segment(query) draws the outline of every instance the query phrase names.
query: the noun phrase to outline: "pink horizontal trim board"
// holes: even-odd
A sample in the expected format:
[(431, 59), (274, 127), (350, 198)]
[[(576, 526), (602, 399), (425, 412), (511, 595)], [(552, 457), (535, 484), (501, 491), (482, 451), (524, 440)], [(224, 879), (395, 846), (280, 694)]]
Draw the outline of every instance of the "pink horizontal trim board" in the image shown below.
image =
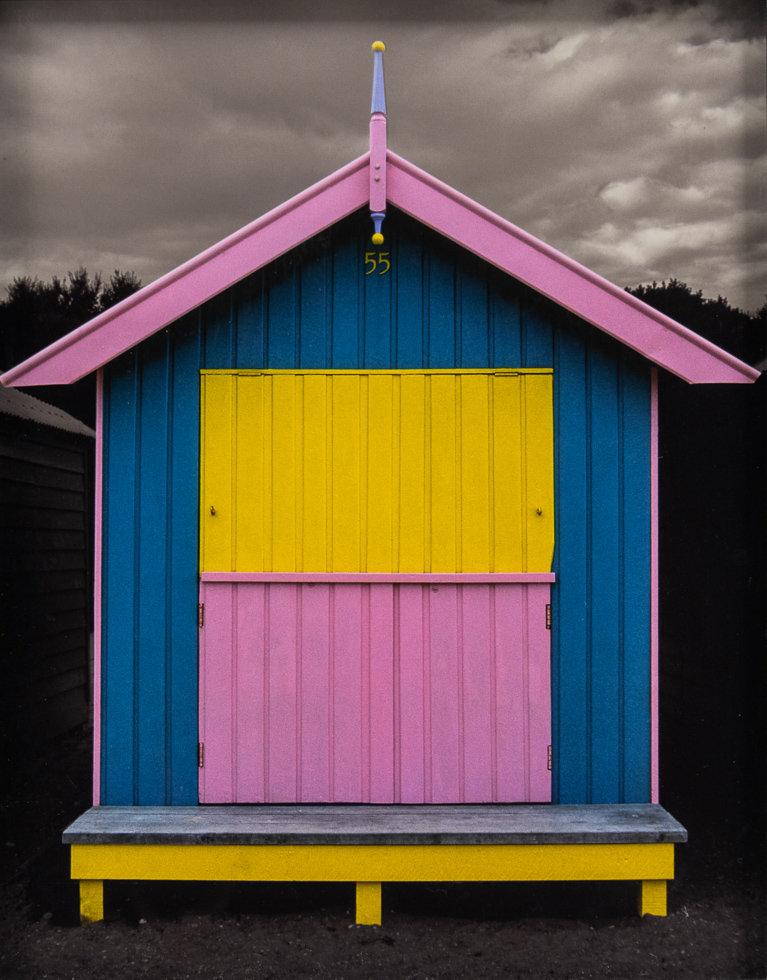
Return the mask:
[(658, 364), (690, 382), (719, 382), (742, 383), (755, 381), (760, 372), (637, 299), (603, 278), (396, 155), (388, 150), (388, 199), (392, 204), (558, 303)]
[(293, 247), (338, 221), (368, 202), (368, 153), (354, 161), (139, 291), (5, 373), (0, 379), (4, 385), (32, 385), (73, 382), (96, 369)]
[(308, 583), (317, 582), (340, 583), (450, 583), (454, 584), (483, 583), (493, 584), (502, 583), (551, 583), (556, 581), (554, 573), (351, 573), (265, 572), (261, 573), (208, 571), (200, 574), (201, 582), (265, 582)]

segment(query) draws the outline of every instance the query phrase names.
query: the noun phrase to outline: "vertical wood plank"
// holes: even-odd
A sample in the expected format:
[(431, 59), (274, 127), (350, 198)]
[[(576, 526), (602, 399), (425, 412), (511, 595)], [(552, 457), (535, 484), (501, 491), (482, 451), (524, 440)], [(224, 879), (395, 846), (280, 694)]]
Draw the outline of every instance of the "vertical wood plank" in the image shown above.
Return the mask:
[(327, 571), (328, 567), (327, 536), (328, 485), (327, 472), (328, 405), (327, 401), (328, 379), (326, 375), (307, 375), (303, 378), (304, 396), (302, 428), (303, 462), (303, 553), (300, 564), (301, 570), (309, 572)]
[(458, 502), (460, 498), (460, 474), (457, 455), (457, 426), (458, 396), (457, 388), (461, 381), (455, 375), (434, 375), (430, 377), (431, 393), (431, 411), (428, 423), (431, 428), (431, 481), (430, 519), (431, 523), (431, 546), (425, 570), (435, 572), (455, 571), (458, 567), (458, 547), (460, 512)]
[(487, 375), (463, 375), (461, 379), (461, 546), (462, 559), (460, 571), (465, 572), (476, 572), (489, 570), (490, 564), (489, 436), (489, 380)]
[[(266, 585), (253, 583), (249, 588), (233, 587), (233, 622), (236, 631), (234, 637), (235, 649), (232, 682), (234, 713), (233, 728), (235, 732), (234, 759), (234, 802), (241, 803), (253, 802), (260, 803), (265, 801), (264, 769), (265, 694), (264, 685)], [(205, 632), (207, 637), (210, 627), (206, 625)]]
[(338, 369), (351, 369), (359, 366), (359, 296), (362, 259), (358, 237), (354, 236), (348, 239), (339, 241), (334, 250), (333, 261), (332, 306), (332, 356), (331, 367)]
[(397, 572), (418, 572), (424, 569), (425, 556), (424, 551), (425, 512), (424, 489), (425, 484), (424, 457), (425, 431), (425, 378), (421, 375), (403, 375), (400, 380), (399, 459), (399, 565)]
[(203, 330), (202, 329), (205, 363), (206, 367), (216, 369), (225, 368), (232, 364), (235, 349), (232, 316), (232, 290), (226, 289), (199, 308)]
[(302, 595), (301, 639), (300, 746), (301, 767), (299, 800), (305, 802), (331, 800), (330, 744), (332, 711), (330, 682), (331, 658), (331, 605), (334, 585), (315, 583), (298, 587)]
[(363, 352), (362, 366), (374, 369), (384, 369), (389, 367), (391, 362), (391, 325), (392, 285), (393, 279), (391, 269), (382, 273), (386, 266), (379, 257), (384, 253), (391, 263), (393, 258), (391, 244), (387, 241), (381, 246), (373, 246), (366, 243), (366, 251), (373, 251), (378, 263), (377, 267), (363, 278), (364, 297)]
[[(527, 625), (526, 671), (527, 683), (526, 711), (527, 715), (527, 742), (526, 749), (529, 793), (526, 798), (531, 802), (551, 802), (551, 774), (548, 770), (547, 748), (551, 741), (551, 689), (549, 663), (550, 653), (550, 631), (546, 629), (546, 605), (550, 600), (550, 587), (545, 584), (531, 584), (524, 587)], [(510, 586), (496, 586), (506, 594)]]
[(553, 692), (556, 739), (553, 748), (556, 769), (557, 803), (590, 803), (591, 736), (590, 722), (591, 576), (589, 508), (588, 503), (592, 486), (589, 448), (590, 432), (586, 351), (582, 337), (574, 330), (559, 333), (554, 377), (557, 384), (557, 443), (558, 495), (556, 500), (558, 533), (554, 567), (557, 578), (552, 604), (556, 628), (552, 633)]
[(104, 677), (102, 715), (102, 804), (133, 805), (137, 802), (135, 788), (134, 742), (137, 737), (134, 719), (136, 614), (137, 590), (135, 556), (137, 493), (138, 390), (139, 382), (134, 354), (129, 353), (110, 365), (105, 375), (107, 401), (105, 416), (105, 432), (107, 451), (105, 475), (107, 497), (105, 509), (104, 630), (102, 650), (102, 668)]
[(297, 272), (300, 277), (299, 338), (299, 356), (297, 366), (311, 368), (326, 367), (327, 333), (327, 312), (328, 268), (331, 258), (327, 251), (322, 251), (319, 255), (312, 257), (307, 256)]
[(507, 280), (495, 272), (491, 272), (492, 280), (489, 309), (491, 336), (491, 366), (498, 368), (519, 366), (523, 363), (522, 358), (520, 315), (520, 298), (509, 285)]
[(525, 428), (525, 476), (524, 497), (526, 509), (524, 527), (526, 542), (524, 571), (535, 571), (541, 568), (550, 568), (553, 555), (555, 517), (553, 507), (554, 473), (554, 460), (551, 375), (526, 375), (520, 380), (523, 392)]
[(169, 536), (170, 550), (165, 569), (169, 639), (168, 688), (169, 707), (166, 722), (171, 755), (165, 774), (167, 793), (164, 805), (193, 805), (198, 799), (197, 741), (194, 736), (198, 711), (197, 618), (195, 614), (198, 595), (198, 514), (193, 512), (189, 503), (199, 497), (200, 386), (199, 381), (200, 343), (197, 316), (192, 314), (176, 324), (169, 337), (172, 355), (171, 374), (169, 469), (169, 484), (166, 492), (170, 517)]
[(525, 799), (525, 766), (524, 749), (526, 738), (524, 722), (524, 677), (526, 650), (525, 598), (522, 589), (505, 589), (501, 586), (495, 586), (494, 634), (496, 674), (496, 755), (497, 761), (496, 802)]
[(487, 266), (479, 262), (473, 262), (467, 257), (467, 263), (456, 267), (457, 286), (457, 312), (459, 320), (459, 344), (460, 358), (457, 365), (463, 368), (484, 368), (490, 365), (487, 273)]
[(206, 608), (206, 620), (201, 653), (202, 685), (204, 697), (200, 738), (205, 746), (205, 763), (200, 772), (200, 800), (204, 803), (235, 803), (233, 764), (237, 747), (232, 726), (232, 687), (236, 646), (236, 637), (233, 631), (233, 593), (237, 587), (227, 583), (206, 583), (203, 594)]
[(170, 518), (167, 493), (168, 473), (168, 380), (167, 335), (161, 331), (142, 346), (141, 435), (137, 461), (140, 475), (137, 553), (137, 578), (141, 586), (138, 602), (136, 665), (138, 678), (136, 728), (138, 734), (138, 799), (142, 805), (161, 805), (166, 797), (166, 770), (168, 745), (166, 737), (167, 629), (167, 602), (165, 569), (168, 563), (168, 525)]
[(266, 720), (268, 749), (267, 763), (268, 769), (266, 802), (297, 802), (297, 728), (298, 722), (296, 696), (298, 643), (298, 606), (297, 591), (300, 587), (290, 583), (273, 583), (269, 585), (268, 620), (266, 631), (267, 681), (267, 716)]
[(420, 803), (426, 800), (425, 746), (426, 738), (425, 726), (424, 655), (424, 632), (423, 605), (420, 586), (396, 585), (395, 600), (397, 604), (397, 623), (398, 685), (395, 691), (396, 732), (397, 742), (395, 749), (395, 785), (398, 791), (396, 802), (407, 803)]
[(423, 295), (425, 282), (423, 265), (424, 261), (422, 245), (414, 236), (400, 236), (397, 244), (396, 259), (392, 272), (396, 282), (396, 344), (395, 357), (391, 367), (408, 368), (421, 368), (426, 366), (426, 332), (424, 328), (424, 306)]
[(462, 715), (463, 719), (462, 760), (463, 779), (462, 800), (474, 802), (493, 802), (493, 777), (492, 766), (494, 755), (492, 742), (494, 715), (492, 708), (495, 689), (494, 636), (491, 629), (491, 597), (498, 586), (477, 584), (470, 587), (457, 587), (457, 598), (461, 608), (460, 639), (462, 654)]
[(428, 279), (425, 284), (428, 300), (428, 366), (432, 368), (453, 368), (456, 364), (456, 335), (455, 278), (456, 272), (453, 258), (445, 248), (429, 249), (427, 254), (428, 268)]
[(546, 310), (540, 301), (531, 298), (522, 304), (521, 315), (522, 349), (522, 358), (518, 363), (525, 367), (530, 368), (550, 367), (552, 363), (553, 351), (553, 325), (551, 319), (552, 312), (555, 308), (553, 304)]
[(459, 611), (458, 594), (460, 585), (422, 585), (428, 617), (423, 656), (428, 665), (429, 702), (430, 714), (426, 737), (428, 749), (427, 756), (431, 763), (430, 780), (426, 801), (434, 803), (463, 802), (460, 767), (462, 738), (461, 711), (462, 705), (461, 688), (462, 684), (461, 643), (463, 636), (459, 623)]
[(332, 666), (333, 688), (332, 692), (333, 710), (332, 739), (333, 773), (333, 800), (341, 802), (353, 802), (362, 800), (361, 746), (362, 738), (362, 670), (361, 666), (362, 632), (361, 585), (344, 585), (333, 586), (335, 628), (333, 632)]
[(359, 410), (360, 390), (360, 377), (356, 375), (336, 375), (333, 379), (332, 412), (333, 438), (333, 495), (332, 499), (333, 571), (346, 572), (358, 570), (360, 566), (360, 416)]
[(393, 484), (394, 471), (393, 390), (393, 376), (371, 375), (368, 380), (368, 429), (367, 480), (368, 494), (367, 517), (367, 559), (364, 570), (371, 572), (388, 570), (394, 567), (393, 545), (393, 495), (395, 488)]
[(232, 433), (234, 402), (234, 379), (231, 375), (203, 375), (202, 413), (201, 493), (200, 508), (201, 567), (207, 570), (227, 570), (233, 568), (232, 531), (235, 517), (232, 507), (233, 500), (232, 469), (233, 452)]
[(370, 664), (369, 669), (370, 682), (368, 711), (370, 731), (370, 770), (369, 803), (386, 803), (394, 800), (394, 585), (378, 585), (370, 588), (369, 645)]
[(297, 322), (298, 318), (297, 301), (297, 270), (282, 259), (279, 259), (264, 272), (268, 292), (267, 311), (268, 321), (267, 344), (267, 367), (274, 369), (290, 369), (295, 367), (298, 353)]
[(236, 360), (230, 366), (240, 368), (262, 368), (266, 366), (267, 304), (267, 295), (264, 285), (264, 271), (260, 270), (233, 287), (233, 301), (236, 330)]
[(233, 401), (236, 406), (235, 431), (236, 447), (234, 455), (234, 491), (236, 530), (235, 540), (236, 548), (234, 569), (240, 571), (264, 571), (264, 474), (263, 455), (264, 433), (264, 375), (235, 377), (236, 397)]
[(600, 343), (593, 343), (589, 353), (591, 404), (591, 438), (590, 453), (593, 491), (590, 502), (592, 570), (591, 634), (592, 638), (590, 683), (591, 687), (592, 774), (591, 785), (592, 802), (597, 803), (620, 799), (621, 781), (620, 736), (622, 654), (620, 594), (621, 586), (621, 511), (624, 504), (620, 470), (620, 430), (618, 412), (618, 387), (617, 364)]
[(296, 376), (276, 374), (272, 378), (273, 400), (271, 421), (272, 439), (271, 455), (272, 461), (272, 571), (294, 571), (296, 563)]
[(522, 385), (519, 376), (499, 376), (494, 377), (492, 415), (493, 477), (493, 494), (494, 552), (492, 566), (494, 572), (511, 569), (526, 570), (522, 549), (524, 436), (522, 430), (520, 403)]

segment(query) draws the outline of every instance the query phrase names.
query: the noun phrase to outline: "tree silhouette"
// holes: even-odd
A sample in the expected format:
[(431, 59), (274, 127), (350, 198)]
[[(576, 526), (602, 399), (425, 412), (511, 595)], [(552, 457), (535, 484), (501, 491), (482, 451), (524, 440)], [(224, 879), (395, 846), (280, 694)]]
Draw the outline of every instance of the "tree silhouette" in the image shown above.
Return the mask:
[(754, 363), (765, 356), (765, 322), (767, 318), (767, 303), (754, 315), (731, 306), (726, 298), (720, 295), (715, 299), (704, 298), (700, 289), (696, 293), (684, 282), (672, 278), (667, 282), (642, 285), (626, 290), (633, 295), (748, 363)]
[[(64, 280), (55, 275), (49, 283), (28, 276), (15, 278), (7, 290), (7, 298), (0, 302), (0, 369), (4, 370), (28, 358), (139, 289), (142, 284), (134, 273), (116, 270), (106, 282), (99, 272), (92, 276), (82, 267), (75, 272), (69, 272)], [(90, 425), (94, 422), (94, 379), (90, 377), (69, 386), (48, 386), (25, 389), (30, 394), (61, 408)]]

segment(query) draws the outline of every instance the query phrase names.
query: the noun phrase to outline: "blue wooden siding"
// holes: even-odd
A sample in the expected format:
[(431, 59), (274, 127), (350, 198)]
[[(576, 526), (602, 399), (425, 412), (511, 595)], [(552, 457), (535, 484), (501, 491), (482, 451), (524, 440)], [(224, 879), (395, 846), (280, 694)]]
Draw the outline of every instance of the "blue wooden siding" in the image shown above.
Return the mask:
[[(650, 589), (650, 404), (648, 364), (592, 328), (404, 216), (393, 211), (385, 222), (386, 244), (379, 250), (370, 245), (370, 218), (361, 212), (279, 259), (111, 364), (106, 372), (105, 459), (104, 657), (102, 791), (103, 804), (191, 804), (197, 801), (197, 519), (199, 368), (292, 368), (555, 367), (556, 584), (552, 593), (553, 797), (556, 802), (638, 802), (650, 800)], [(391, 272), (365, 276), (364, 252), (390, 251)]]

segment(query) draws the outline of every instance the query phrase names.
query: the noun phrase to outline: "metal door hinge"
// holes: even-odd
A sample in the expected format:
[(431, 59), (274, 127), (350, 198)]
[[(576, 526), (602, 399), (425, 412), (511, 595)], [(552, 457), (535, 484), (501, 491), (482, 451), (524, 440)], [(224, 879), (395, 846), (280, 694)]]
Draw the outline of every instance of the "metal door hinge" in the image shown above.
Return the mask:
[(547, 768), (550, 772), (552, 769), (552, 746), (548, 744), (547, 749)]
[(201, 628), (204, 626), (204, 603), (200, 603), (198, 606), (198, 627)]
[(546, 627), (549, 631), (551, 629), (551, 603), (546, 604)]
[(198, 741), (198, 767), (201, 768), (204, 766), (204, 743)]

